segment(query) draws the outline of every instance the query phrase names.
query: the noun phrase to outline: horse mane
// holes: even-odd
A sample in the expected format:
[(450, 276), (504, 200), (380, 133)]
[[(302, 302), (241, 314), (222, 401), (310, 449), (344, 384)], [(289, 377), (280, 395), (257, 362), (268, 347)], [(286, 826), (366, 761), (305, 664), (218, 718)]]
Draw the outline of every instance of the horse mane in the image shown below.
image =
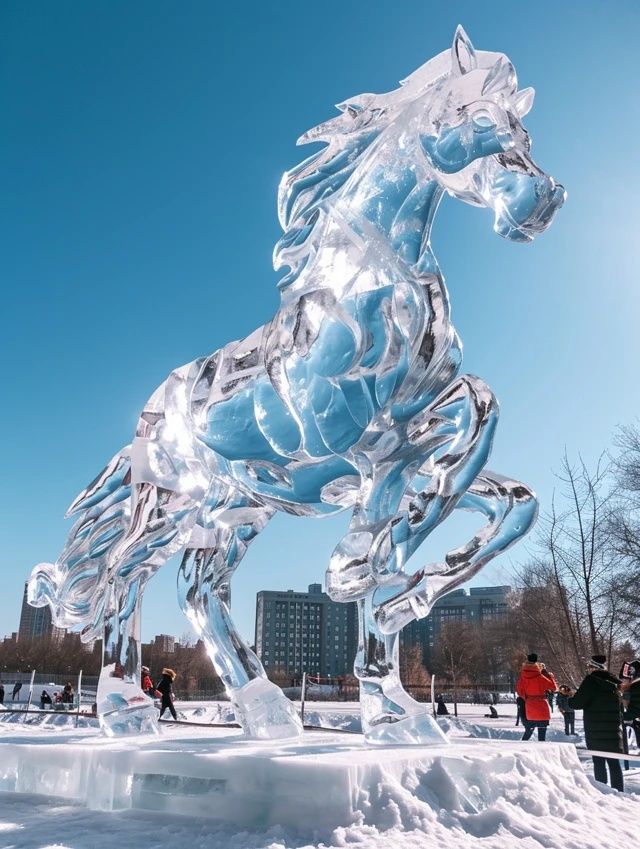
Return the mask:
[[(286, 266), (291, 269), (277, 284), (282, 291), (296, 280), (314, 254), (314, 240), (312, 236), (321, 218), (321, 207), (329, 197), (337, 194), (354, 171), (369, 147), (403, 110), (451, 72), (451, 51), (445, 50), (427, 62), (401, 81), (398, 88), (383, 94), (364, 93), (337, 105), (341, 114), (309, 130), (298, 139), (298, 144), (323, 142), (326, 146), (283, 175), (278, 192), (278, 217), (284, 232), (274, 248), (273, 263), (276, 270)], [(479, 67), (490, 67), (500, 54), (484, 51), (475, 51)]]

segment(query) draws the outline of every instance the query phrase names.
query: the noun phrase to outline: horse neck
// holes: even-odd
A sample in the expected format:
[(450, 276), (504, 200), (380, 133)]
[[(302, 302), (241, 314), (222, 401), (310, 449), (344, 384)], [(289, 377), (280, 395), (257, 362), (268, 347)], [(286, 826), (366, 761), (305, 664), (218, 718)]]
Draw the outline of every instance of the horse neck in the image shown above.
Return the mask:
[[(388, 286), (390, 279), (403, 280), (430, 277), (429, 287), (436, 289), (447, 300), (444, 283), (430, 245), (430, 233), (433, 219), (444, 190), (429, 170), (422, 154), (409, 144), (397, 134), (393, 136), (384, 135), (374, 142), (345, 184), (323, 203), (321, 218), (315, 223), (306, 241), (305, 252), (310, 261), (281, 293), (284, 306), (315, 290), (331, 288), (340, 299), (352, 290), (353, 280), (345, 282), (338, 269), (360, 267), (368, 272), (364, 284), (360, 278), (357, 283), (358, 291)], [(376, 269), (385, 272), (376, 275)]]
[(430, 247), (430, 233), (434, 217), (443, 193), (442, 188), (422, 158), (411, 146), (401, 145), (398, 138), (386, 138), (381, 140), (346, 185), (335, 205), (335, 210), (356, 231), (374, 237), (378, 246), (387, 244), (389, 254), (408, 266), (413, 275), (420, 276), (426, 273), (439, 274), (437, 264)]

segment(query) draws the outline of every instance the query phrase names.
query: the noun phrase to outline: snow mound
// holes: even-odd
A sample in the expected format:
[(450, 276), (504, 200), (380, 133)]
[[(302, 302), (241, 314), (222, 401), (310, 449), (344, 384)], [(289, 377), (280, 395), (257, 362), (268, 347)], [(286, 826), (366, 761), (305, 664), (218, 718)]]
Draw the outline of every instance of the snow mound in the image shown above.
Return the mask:
[[(489, 720), (485, 723), (476, 723), (457, 717), (451, 716), (447, 717), (437, 717), (438, 723), (445, 732), (452, 737), (469, 737), (479, 739), (488, 739), (520, 741), (524, 732), (523, 726), (507, 728), (499, 725), (490, 725)], [(582, 742), (579, 734), (568, 737), (561, 728), (547, 727), (546, 742), (570, 743), (575, 744)], [(536, 741), (538, 732), (534, 731), (532, 740)]]

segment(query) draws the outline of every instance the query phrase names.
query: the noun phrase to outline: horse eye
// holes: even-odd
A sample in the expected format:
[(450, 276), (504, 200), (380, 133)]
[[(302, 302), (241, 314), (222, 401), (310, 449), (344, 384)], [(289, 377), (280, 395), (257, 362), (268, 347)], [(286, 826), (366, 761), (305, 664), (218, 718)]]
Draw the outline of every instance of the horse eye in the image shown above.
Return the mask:
[(482, 111), (477, 111), (472, 117), (473, 123), (477, 126), (484, 130), (489, 128), (495, 126), (495, 122), (492, 117), (488, 112)]

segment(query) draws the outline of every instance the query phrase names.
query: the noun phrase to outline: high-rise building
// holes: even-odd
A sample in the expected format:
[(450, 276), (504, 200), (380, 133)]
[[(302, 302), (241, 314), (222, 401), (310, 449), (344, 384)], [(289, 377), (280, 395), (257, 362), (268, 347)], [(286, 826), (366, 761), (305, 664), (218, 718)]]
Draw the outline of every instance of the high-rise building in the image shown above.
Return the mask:
[(176, 641), (174, 636), (163, 634), (155, 635), (153, 642), (154, 649), (164, 653), (175, 653)]
[(413, 621), (402, 630), (402, 641), (404, 646), (417, 645), (422, 647), (424, 661), (428, 669), (442, 627), (445, 623), (460, 622), (475, 624), (487, 623), (506, 614), (508, 609), (507, 597), (511, 590), (511, 586), (496, 586), (492, 587), (476, 587), (468, 589), (457, 589), (445, 595), (435, 603), (429, 615), (423, 619)]
[(30, 606), (27, 599), (27, 584), (25, 581), (18, 634), (18, 640), (28, 640), (37, 638), (48, 637), (55, 639), (61, 639), (66, 633), (64, 629), (58, 628), (53, 625), (50, 607), (48, 605), (38, 608)]
[(271, 670), (279, 669), (292, 674), (308, 673), (325, 677), (333, 677), (351, 673), (357, 645), (357, 609), (355, 603), (346, 604), (334, 602), (322, 590), (321, 584), (310, 584), (307, 593), (288, 591), (262, 591), (257, 594), (255, 639), (256, 651), (266, 669)]

